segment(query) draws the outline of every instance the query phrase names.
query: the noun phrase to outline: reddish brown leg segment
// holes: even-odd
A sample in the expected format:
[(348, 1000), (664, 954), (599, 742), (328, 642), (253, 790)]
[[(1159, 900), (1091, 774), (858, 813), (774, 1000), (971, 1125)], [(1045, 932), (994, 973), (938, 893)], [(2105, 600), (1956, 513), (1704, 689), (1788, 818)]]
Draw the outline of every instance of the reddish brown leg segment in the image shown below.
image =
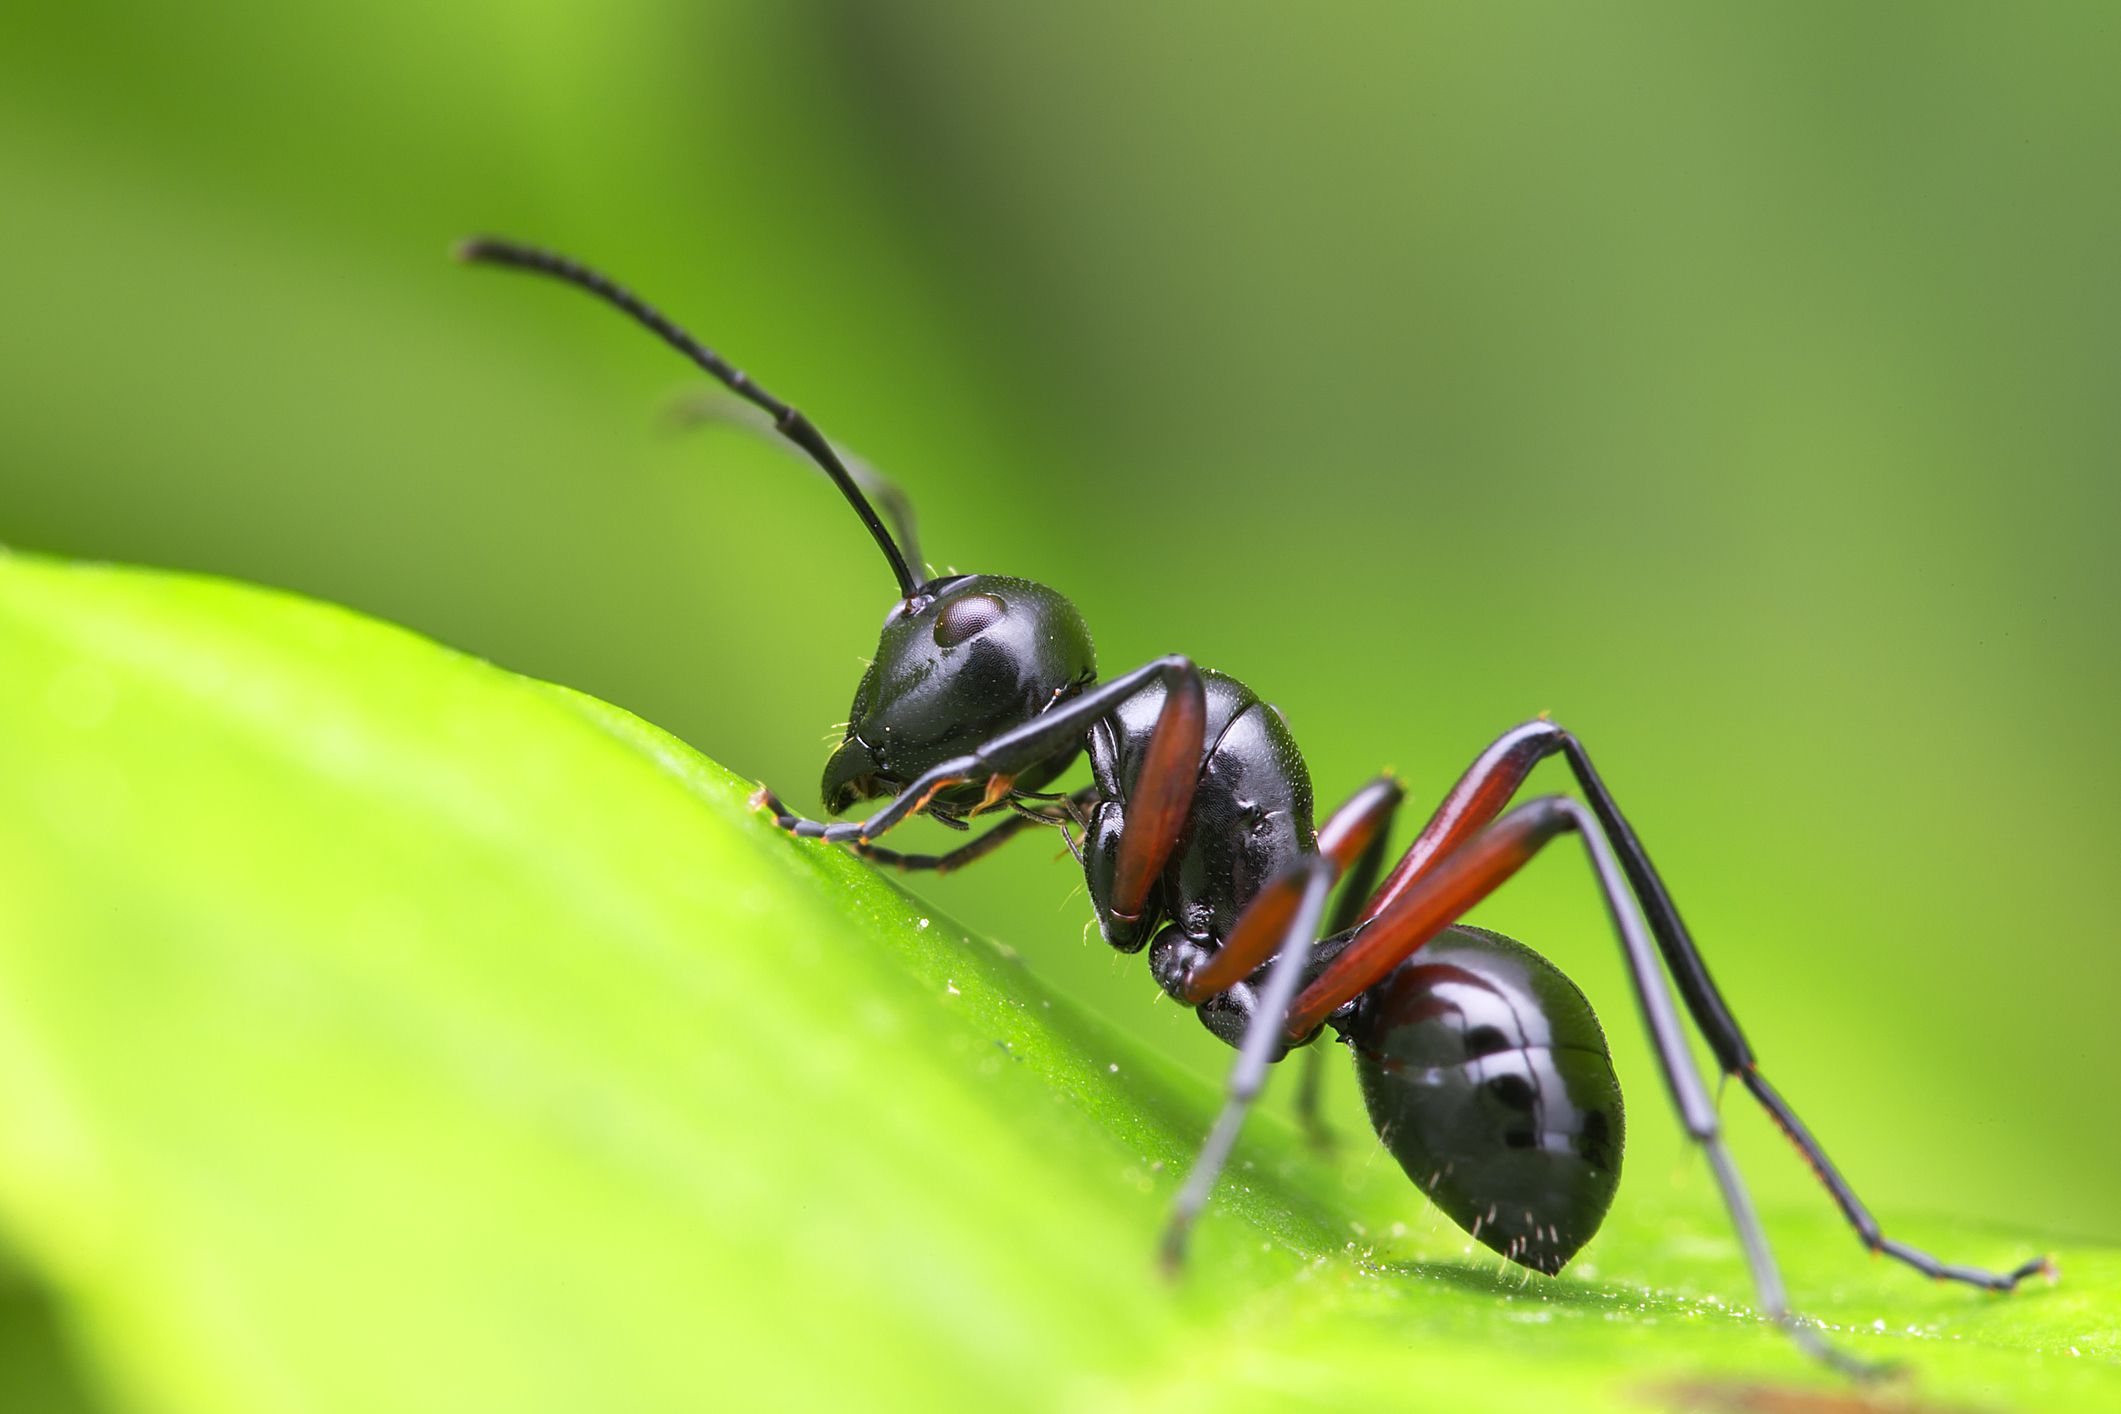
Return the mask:
[(1499, 817), (1539, 760), (1561, 749), (1564, 732), (1541, 718), (1511, 729), (1484, 750), (1458, 781), (1355, 921), (1362, 924), (1377, 916), (1440, 860)]
[(1332, 860), (1337, 871), (1344, 873), (1352, 867), (1388, 827), (1404, 796), (1404, 786), (1391, 775), (1383, 775), (1369, 782), (1335, 810), (1317, 832), (1317, 851)]
[(1271, 958), (1288, 935), (1291, 924), (1310, 884), (1307, 870), (1297, 870), (1280, 876), (1256, 894), (1217, 951), (1187, 974), (1179, 999), (1193, 1008), (1244, 980)]
[(1368, 921), (1359, 937), (1296, 998), (1284, 1027), (1284, 1038), (1293, 1041), (1310, 1036), (1335, 1011), (1377, 983), (1398, 964), (1518, 872), (1549, 840), (1573, 827), (1573, 817), (1563, 797), (1544, 797), (1530, 802), (1502, 818), (1466, 844), (1442, 856), (1422, 877), (1419, 887), (1404, 890)]
[(1126, 822), (1115, 865), (1112, 912), (1128, 920), (1139, 918), (1151, 891), (1184, 830), (1199, 777), (1205, 740), (1206, 694), (1198, 673), (1187, 671), (1171, 682), (1126, 807)]

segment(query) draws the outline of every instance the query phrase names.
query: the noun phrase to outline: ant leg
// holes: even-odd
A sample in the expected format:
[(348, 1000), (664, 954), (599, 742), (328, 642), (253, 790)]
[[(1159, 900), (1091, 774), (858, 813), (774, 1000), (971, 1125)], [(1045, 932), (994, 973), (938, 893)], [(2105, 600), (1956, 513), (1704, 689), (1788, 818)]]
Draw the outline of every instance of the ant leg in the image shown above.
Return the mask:
[[(1389, 825), (1404, 795), (1403, 787), (1388, 774), (1371, 781), (1335, 811), (1318, 832), (1318, 852), (1333, 861), (1336, 870), (1346, 870), (1325, 934), (1337, 934), (1352, 925), (1356, 910), (1374, 886), (1388, 840)], [(1321, 1101), (1324, 1056), (1316, 1047), (1303, 1049), (1296, 1101), (1296, 1119), (1312, 1147), (1322, 1152), (1332, 1149), (1335, 1137), (1322, 1118)]]
[[(1179, 999), (1194, 1007), (1246, 980), (1271, 959), (1271, 966), (1243, 1034), (1224, 1109), (1173, 1208), (1164, 1243), (1164, 1261), (1169, 1268), (1182, 1261), (1186, 1236), (1212, 1189), (1251, 1104), (1263, 1084), (1265, 1068), (1284, 1053), (1277, 1032), (1297, 989), (1335, 882), (1350, 869), (1373, 878), (1380, 862), (1389, 823), (1403, 795), (1403, 787), (1387, 775), (1366, 785), (1332, 815), (1318, 834), (1318, 849), (1255, 895), (1217, 951), (1188, 971), (1176, 990)], [(1349, 897), (1362, 898), (1360, 876)], [(1342, 912), (1353, 905), (1344, 898)]]
[(1704, 1149), (1745, 1256), (1762, 1311), (1812, 1355), (1855, 1375), (1876, 1371), (1834, 1348), (1794, 1315), (1755, 1209), (1721, 1138), (1717, 1112), (1691, 1056), (1654, 945), (1611, 848), (1590, 809), (1566, 796), (1539, 797), (1507, 814), (1467, 844), (1445, 856), (1367, 925), (1296, 1001), (1283, 1028), (1284, 1042), (1308, 1036), (1340, 1007), (1369, 989), (1400, 963), (1516, 873), (1552, 839), (1571, 830), (1582, 840), (1616, 930), (1668, 1089), (1689, 1135)]
[(1334, 1132), (1322, 1116), (1322, 1097), (1324, 1056), (1317, 1045), (1301, 1048), (1296, 1108), (1296, 1117), (1308, 1144), (1322, 1155), (1331, 1153), (1337, 1142)]
[(1224, 1105), (1173, 1204), (1160, 1249), (1164, 1269), (1173, 1274), (1182, 1266), (1189, 1232), (1210, 1197), (1251, 1106), (1263, 1087), (1267, 1068), (1284, 1052), (1280, 1021), (1295, 994), (1323, 914), (1336, 871), (1327, 856), (1313, 854), (1286, 877), (1300, 881), (1298, 897), (1253, 1016), (1248, 1021), (1237, 1060), (1229, 1078)]
[(1103, 899), (1109, 932), (1114, 924), (1123, 935), (1139, 924), (1156, 883), (1186, 827), (1201, 772), (1206, 728), (1206, 696), (1201, 678), (1190, 668), (1169, 686), (1135, 778), (1131, 795), (1124, 803), (1110, 802), (1121, 823), (1114, 848), (1093, 850), (1089, 881), (1093, 895)]
[(1437, 862), (1494, 821), (1522, 785), (1535, 764), (1559, 749), (1560, 729), (1540, 718), (1506, 732), (1479, 755), (1449, 792), (1382, 885), (1350, 923), (1366, 923), (1380, 913)]
[(2035, 1258), (2005, 1273), (1946, 1264), (1909, 1245), (1888, 1238), (1808, 1130), (1760, 1072), (1756, 1060), (1653, 864), (1577, 738), (1556, 724), (1540, 718), (1511, 729), (1490, 745), (1464, 774), (1357, 921), (1369, 922), (1422, 877), (1434, 864), (1497, 815), (1541, 759), (1563, 754), (1618, 856), (1687, 1009), (1726, 1074), (1735, 1075), (1797, 1147), (1868, 1249), (1900, 1260), (1935, 1278), (1960, 1281), (1993, 1290), (2009, 1290), (2034, 1273), (2053, 1273), (2046, 1258)]
[[(941, 855), (903, 853), (880, 846), (858, 843), (850, 847), (855, 854), (874, 863), (909, 872), (949, 873), (979, 860), (1010, 839), (1034, 826), (1057, 827), (1066, 824), (1066, 817), (1032, 811), (1011, 816), (968, 843)], [(1086, 787), (1060, 799), (1067, 805), (1070, 815), (1096, 798), (1095, 788)], [(780, 804), (768, 791), (765, 795), (765, 805), (779, 814)]]
[(1557, 728), (1558, 744), (1619, 857), (1689, 1011), (1726, 1073), (1735, 1075), (1802, 1154), (1867, 1249), (1900, 1260), (1934, 1279), (1956, 1281), (1991, 1290), (2008, 1291), (2035, 1274), (2054, 1275), (2053, 1264), (2042, 1255), (2003, 1272), (1945, 1263), (1911, 1245), (1885, 1237), (1880, 1226), (1800, 1119), (1761, 1073), (1756, 1058), (1709, 973), (1703, 957), (1682, 920), (1658, 872), (1577, 738)]
[[(1049, 757), (1083, 735), (1091, 724), (1155, 681), (1164, 681), (1169, 697), (1165, 713), (1191, 711), (1205, 728), (1205, 695), (1197, 669), (1185, 655), (1168, 655), (1066, 700), (1026, 722), (998, 734), (971, 752), (950, 758), (928, 769), (881, 809), (864, 821), (823, 822), (795, 815), (769, 803), (773, 798), (763, 787), (752, 798), (755, 807), (770, 811), (779, 826), (801, 837), (840, 843), (867, 843), (926, 807), (935, 794), (952, 785), (975, 780), (1004, 781)], [(1197, 767), (1183, 778), (1188, 802)]]
[[(1390, 826), (1405, 792), (1397, 780), (1387, 774), (1370, 783), (1336, 810), (1319, 832), (1320, 851), (1340, 861), (1347, 872), (1338, 889), (1324, 935), (1338, 935), (1354, 925), (1358, 911), (1375, 886), (1389, 839)], [(1323, 1152), (1332, 1150), (1336, 1139), (1323, 1118), (1321, 1102), (1325, 1056), (1319, 1047), (1313, 1046), (1302, 1049), (1295, 1117), (1313, 1148)], [(1352, 861), (1345, 853), (1352, 847)]]
[(1284, 1019), (1284, 1039), (1292, 1044), (1309, 1037), (1335, 1013), (1385, 978), (1399, 964), (1486, 897), (1533, 858), (1546, 843), (1588, 817), (1582, 806), (1565, 796), (1545, 796), (1529, 802), (1508, 813), (1466, 843), (1438, 859), (1415, 884), (1394, 898), (1391, 905), (1360, 926), (1346, 945), (1298, 996)]
[(1335, 861), (1337, 868), (1346, 874), (1328, 926), (1331, 933), (1353, 925), (1356, 906), (1369, 895), (1380, 869), (1390, 827), (1404, 796), (1404, 787), (1393, 775), (1385, 774), (1371, 780), (1334, 811), (1317, 831), (1317, 850)]

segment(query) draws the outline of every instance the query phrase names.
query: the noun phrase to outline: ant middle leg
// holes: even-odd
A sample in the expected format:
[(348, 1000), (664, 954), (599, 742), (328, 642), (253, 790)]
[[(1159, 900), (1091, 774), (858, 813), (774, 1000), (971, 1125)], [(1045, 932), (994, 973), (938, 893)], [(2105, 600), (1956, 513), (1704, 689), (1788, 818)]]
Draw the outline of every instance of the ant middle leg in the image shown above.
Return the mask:
[(1403, 796), (1403, 787), (1387, 775), (1368, 784), (1332, 815), (1318, 833), (1318, 848), (1255, 895), (1217, 950), (1191, 963), (1172, 989), (1179, 999), (1194, 1007), (1229, 992), (1271, 963), (1237, 1041), (1239, 1054), (1228, 1081), (1224, 1106), (1172, 1207), (1161, 1249), (1167, 1270), (1182, 1264), (1187, 1236), (1210, 1195), (1271, 1065), (1286, 1053), (1279, 1028), (1304, 976), (1333, 885), (1345, 874), (1354, 875), (1339, 910), (1349, 912), (1379, 868), (1390, 821)]
[(1211, 1196), (1253, 1102), (1263, 1088), (1268, 1067), (1286, 1054), (1279, 1021), (1295, 996), (1337, 872), (1326, 855), (1310, 853), (1285, 879), (1295, 882), (1285, 893), (1294, 896), (1273, 962), (1243, 1034), (1238, 1057), (1227, 1083), (1224, 1104), (1171, 1207), (1161, 1246), (1161, 1259), (1166, 1271), (1175, 1274), (1183, 1264), (1190, 1231)]
[(1302, 1047), (1295, 1109), (1297, 1122), (1310, 1146), (1321, 1154), (1330, 1154), (1337, 1145), (1337, 1137), (1323, 1115), (1323, 1086), (1324, 1054), (1317, 1045)]
[[(1346, 872), (1336, 892), (1324, 934), (1332, 937), (1352, 927), (1364, 902), (1375, 888), (1389, 841), (1390, 827), (1404, 796), (1404, 787), (1387, 773), (1372, 780), (1337, 808), (1318, 831), (1319, 852), (1337, 860)], [(1322, 1092), (1325, 1052), (1317, 1046), (1302, 1047), (1296, 1102), (1296, 1119), (1311, 1147), (1325, 1153), (1334, 1146), (1334, 1135), (1322, 1116)]]

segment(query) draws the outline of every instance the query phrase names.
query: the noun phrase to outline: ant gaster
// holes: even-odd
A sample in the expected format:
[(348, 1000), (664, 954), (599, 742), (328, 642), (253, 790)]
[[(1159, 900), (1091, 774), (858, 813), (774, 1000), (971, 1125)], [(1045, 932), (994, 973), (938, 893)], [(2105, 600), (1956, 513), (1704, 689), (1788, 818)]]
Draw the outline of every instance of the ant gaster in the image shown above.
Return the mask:
[[(1377, 1135), (1424, 1193), (1477, 1240), (1526, 1268), (1556, 1274), (1596, 1231), (1617, 1187), (1624, 1133), (1621, 1093), (1598, 1022), (1578, 987), (1522, 943), (1454, 922), (1562, 835), (1583, 849), (1615, 928), (1668, 1090), (1687, 1132), (1706, 1154), (1766, 1314), (1815, 1356), (1862, 1370), (1793, 1315), (1755, 1210), (1721, 1137), (1717, 1110), (1689, 1051), (1659, 960), (1726, 1078), (1736, 1078), (1802, 1152), (1864, 1245), (1934, 1277), (2004, 1291), (2050, 1266), (2038, 1258), (2003, 1273), (1949, 1264), (1887, 1236), (1761, 1069), (1652, 862), (1578, 739), (1544, 717), (1509, 729), (1479, 754), (1381, 884), (1376, 883), (1402, 787), (1388, 775), (1367, 784), (1316, 828), (1308, 769), (1283, 718), (1242, 683), (1172, 654), (1100, 682), (1087, 626), (1065, 596), (1028, 580), (979, 573), (925, 579), (905, 499), (867, 468), (850, 467), (810, 422), (624, 288), (566, 257), (484, 238), (460, 246), (461, 259), (544, 274), (580, 288), (629, 315), (755, 407), (838, 486), (888, 561), (899, 591), (821, 784), (828, 814), (886, 799), (866, 820), (828, 823), (795, 816), (763, 787), (753, 800), (795, 835), (842, 843), (881, 865), (944, 871), (971, 862), (1032, 825), (1081, 827), (1080, 858), (1102, 936), (1118, 951), (1147, 951), (1156, 982), (1239, 1052), (1224, 1106), (1172, 1208), (1161, 1251), (1175, 1268), (1270, 1065), (1331, 1029), (1350, 1047)], [(972, 842), (941, 856), (902, 855), (873, 841), (916, 813), (964, 830), (969, 817), (1006, 807), (1012, 812)], [(1535, 764), (1560, 756), (1582, 796), (1548, 795), (1508, 808)], [(1093, 781), (1068, 795), (1041, 792), (1087, 752)], [(863, 488), (892, 512), (889, 529)]]

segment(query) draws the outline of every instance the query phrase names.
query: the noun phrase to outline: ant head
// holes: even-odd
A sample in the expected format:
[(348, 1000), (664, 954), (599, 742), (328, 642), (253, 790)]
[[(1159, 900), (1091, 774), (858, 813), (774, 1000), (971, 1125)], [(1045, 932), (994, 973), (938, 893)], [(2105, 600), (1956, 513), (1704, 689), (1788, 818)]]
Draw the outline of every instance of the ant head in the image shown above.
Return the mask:
[[(900, 598), (886, 618), (877, 654), (857, 691), (845, 740), (826, 767), (822, 789), (828, 809), (839, 811), (861, 799), (894, 794), (927, 769), (1035, 716), (1095, 678), (1094, 659), (1087, 630), (1077, 610), (1061, 594), (1028, 581), (994, 576), (951, 576), (919, 583), (920, 556), (910, 506), (890, 483), (862, 464), (845, 459), (802, 413), (775, 397), (648, 303), (608, 277), (565, 256), (508, 241), (478, 237), (458, 247), (459, 259), (546, 276), (582, 291), (625, 314), (772, 419), (773, 428), (832, 481), (875, 542), (897, 583)], [(1078, 748), (1072, 746), (1013, 778), (1020, 790), (1035, 790), (1067, 766)], [(940, 791), (930, 804), (949, 817), (981, 803), (984, 782)]]
[[(999, 732), (1028, 721), (1096, 678), (1094, 654), (1086, 626), (1076, 608), (1058, 592), (1027, 580), (989, 575), (957, 575), (930, 581), (894, 606), (885, 620), (876, 656), (857, 688), (844, 741), (824, 768), (822, 800), (830, 812), (842, 811), (859, 800), (892, 795), (933, 766), (974, 749)], [(1035, 790), (1068, 766), (1077, 749), (1072, 746), (1016, 778), (1018, 789)], [(984, 781), (941, 791), (932, 803), (947, 815), (979, 804)]]

